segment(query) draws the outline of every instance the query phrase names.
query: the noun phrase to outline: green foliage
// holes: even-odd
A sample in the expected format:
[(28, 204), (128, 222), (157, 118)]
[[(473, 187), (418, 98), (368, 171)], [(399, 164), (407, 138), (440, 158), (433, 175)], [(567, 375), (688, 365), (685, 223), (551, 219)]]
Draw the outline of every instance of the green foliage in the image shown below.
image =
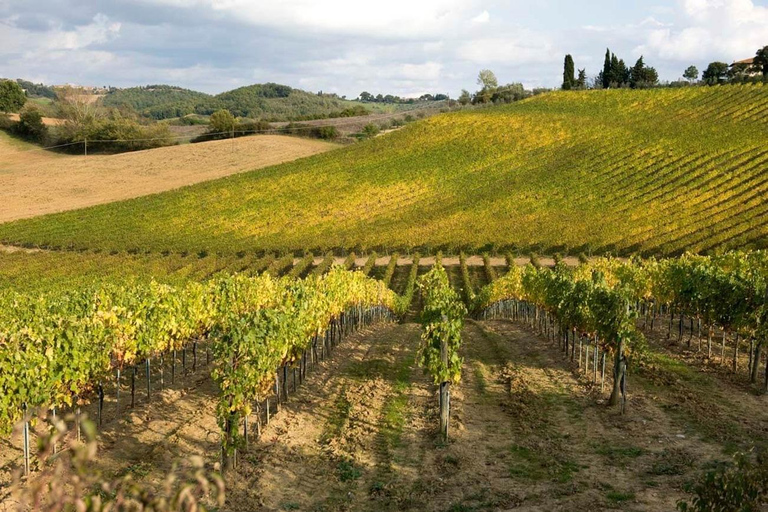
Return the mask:
[(431, 376), (435, 384), (446, 382), (459, 383), (461, 375), (461, 369), (463, 361), (458, 352), (461, 344), (461, 333), (467, 311), (456, 292), (451, 288), (446, 271), (442, 266), (435, 266), (432, 270), (420, 278), (419, 287), (423, 302), (423, 308), (420, 319), (422, 326), (421, 344), (418, 355), (418, 361), (426, 373)]
[(20, 121), (13, 127), (13, 131), (17, 134), (27, 139), (40, 143), (45, 142), (48, 134), (48, 130), (44, 123), (42, 114), (38, 108), (32, 104), (27, 104), (22, 110), (20, 114)]
[(210, 95), (173, 86), (165, 85), (147, 85), (149, 86), (123, 89), (112, 89), (102, 101), (104, 106), (114, 108), (129, 108), (144, 116), (154, 119), (166, 119), (180, 117), (194, 113), (207, 115), (213, 113), (214, 109), (208, 105), (213, 100)]
[(645, 65), (643, 57), (641, 56), (635, 65), (630, 71), (629, 83), (632, 88), (646, 88), (656, 86), (658, 83), (658, 72), (653, 68)]
[(756, 458), (749, 453), (739, 453), (734, 456), (732, 463), (718, 469), (708, 472), (693, 485), (692, 493), (696, 496), (689, 502), (682, 500), (678, 502), (677, 509), (682, 512), (756, 512), (762, 509), (768, 502), (768, 462), (763, 454), (759, 454)]
[(56, 99), (57, 96), (54, 88), (50, 86), (47, 86), (41, 83), (36, 84), (22, 79), (17, 79), (16, 81), (26, 92), (27, 98), (39, 98)]
[[(360, 251), (405, 252), (428, 246), (436, 250), (460, 247), (468, 253), (481, 253), (493, 245), (502, 253), (514, 247), (520, 254), (561, 252), (627, 255), (678, 255), (688, 250), (701, 253), (731, 249), (768, 247), (767, 204), (761, 199), (768, 191), (763, 172), (768, 162), (764, 147), (768, 107), (768, 88), (764, 85), (731, 85), (723, 87), (552, 92), (509, 105), (452, 112), (409, 124), (403, 129), (314, 157), (146, 197), (0, 225), (0, 240), (7, 243), (126, 251), (134, 246), (153, 251), (230, 254), (244, 252)], [(364, 210), (365, 221), (343, 222), (339, 219), (358, 219)]]
[(576, 85), (575, 70), (575, 66), (573, 58), (570, 54), (565, 56), (562, 90), (569, 90), (573, 89)]
[(768, 44), (766, 46), (758, 50), (754, 59), (753, 64), (756, 69), (762, 73), (764, 78), (768, 76)]
[(365, 125), (361, 133), (364, 138), (369, 138), (374, 137), (379, 134), (380, 128), (376, 125), (372, 123), (368, 123), (370, 124)]
[(304, 120), (365, 115), (369, 112), (365, 107), (340, 99), (334, 95), (319, 95), (295, 89), (285, 85), (267, 83), (243, 87), (214, 96), (173, 86), (161, 85), (112, 90), (103, 100), (104, 106), (118, 108), (128, 108), (145, 117), (157, 120), (183, 117), (191, 114), (210, 115), (221, 109), (227, 110), (236, 117), (251, 118), (273, 121)]
[(0, 112), (5, 113), (18, 112), (23, 107), (26, 102), (26, 97), (22, 88), (18, 83), (8, 80), (0, 80)]
[(112, 378), (110, 372), (180, 348), (191, 340), (211, 337), (216, 367), (212, 375), (222, 391), (218, 408), (222, 429), (229, 434), (227, 445), (231, 448), (238, 444), (228, 425), (249, 411), (254, 399), (269, 388), (277, 367), (295, 360), (314, 335), (349, 308), (395, 307), (395, 295), (381, 283), (367, 278), (361, 273), (336, 268), (321, 277), (313, 277), (303, 281), (271, 278), (267, 273), (255, 278), (239, 275), (216, 278), (204, 284), (191, 281), (176, 287), (151, 281), (126, 284), (95, 281), (90, 286), (73, 290), (67, 286), (43, 294), (6, 291), (0, 293), (0, 390), (0, 433), (7, 433), (20, 417), (24, 403), (31, 409), (85, 403), (93, 396), (96, 384)]
[(227, 110), (222, 109), (215, 112), (210, 116), (210, 121), (211, 132), (216, 133), (226, 133), (226, 134), (234, 132), (237, 122), (234, 116)]
[(692, 65), (687, 68), (683, 74), (683, 77), (692, 83), (698, 80), (699, 76), (699, 71), (697, 67)]
[(717, 85), (725, 82), (727, 78), (729, 70), (728, 64), (723, 62), (713, 62), (708, 65), (707, 69), (703, 72), (702, 77), (703, 81), (708, 85)]

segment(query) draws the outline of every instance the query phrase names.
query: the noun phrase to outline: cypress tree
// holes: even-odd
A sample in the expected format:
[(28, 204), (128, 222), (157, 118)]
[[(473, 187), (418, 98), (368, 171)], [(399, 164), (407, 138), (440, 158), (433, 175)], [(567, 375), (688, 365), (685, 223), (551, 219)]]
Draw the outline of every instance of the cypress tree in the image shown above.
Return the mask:
[(575, 71), (575, 67), (574, 62), (572, 57), (569, 53), (565, 58), (564, 67), (563, 83), (562, 88), (564, 90), (571, 90), (574, 86), (576, 84), (576, 80), (574, 75)]
[(641, 56), (638, 60), (635, 65), (631, 70), (630, 75), (630, 86), (635, 89), (639, 84), (643, 85), (642, 84), (645, 80), (645, 68), (643, 56)]
[(619, 60), (615, 54), (611, 54), (609, 77), (608, 75), (609, 87), (614, 86), (618, 87), (621, 82), (621, 71), (619, 67)]
[(587, 84), (586, 71), (585, 69), (580, 69), (578, 72), (578, 78), (576, 84), (577, 88), (580, 89), (586, 89)]
[(602, 74), (602, 80), (603, 88), (609, 88), (611, 79), (612, 63), (611, 54), (609, 49), (607, 49), (605, 59), (604, 66)]

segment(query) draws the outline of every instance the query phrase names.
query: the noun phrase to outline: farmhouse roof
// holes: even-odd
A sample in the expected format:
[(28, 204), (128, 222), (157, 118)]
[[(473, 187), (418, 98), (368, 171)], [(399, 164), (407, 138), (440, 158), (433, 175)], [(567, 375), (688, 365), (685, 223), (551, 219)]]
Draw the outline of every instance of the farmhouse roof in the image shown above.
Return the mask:
[(742, 60), (738, 61), (735, 61), (731, 66), (742, 64), (751, 65), (754, 63), (754, 58), (749, 58), (747, 59)]

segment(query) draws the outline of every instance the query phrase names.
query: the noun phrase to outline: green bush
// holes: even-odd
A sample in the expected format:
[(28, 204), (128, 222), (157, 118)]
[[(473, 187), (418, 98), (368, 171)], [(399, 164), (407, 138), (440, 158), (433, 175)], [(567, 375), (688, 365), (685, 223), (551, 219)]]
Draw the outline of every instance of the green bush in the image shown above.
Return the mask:
[(732, 463), (718, 469), (708, 472), (697, 482), (693, 486), (692, 491), (695, 496), (691, 503), (682, 500), (678, 502), (677, 507), (680, 512), (750, 512), (762, 510), (762, 506), (768, 503), (768, 462), (763, 454), (753, 458), (750, 454), (740, 453), (735, 455)]
[(368, 123), (363, 129), (361, 133), (364, 138), (368, 138), (376, 136), (380, 132), (380, 128), (376, 125), (372, 123)]
[(333, 140), (337, 139), (340, 135), (338, 129), (334, 126), (324, 126), (322, 127), (318, 127), (311, 131), (312, 135), (317, 138), (325, 140)]
[(22, 109), (19, 122), (13, 124), (12, 131), (16, 134), (22, 137), (35, 142), (42, 143), (46, 140), (48, 132), (47, 128), (44, 123), (42, 114), (36, 106), (29, 104)]

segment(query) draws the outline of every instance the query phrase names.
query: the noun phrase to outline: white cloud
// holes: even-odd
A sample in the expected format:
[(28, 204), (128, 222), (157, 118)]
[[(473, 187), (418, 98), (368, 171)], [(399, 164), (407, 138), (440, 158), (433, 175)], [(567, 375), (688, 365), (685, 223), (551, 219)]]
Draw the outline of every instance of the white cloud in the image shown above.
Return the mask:
[(471, 12), (475, 10), (476, 0), (390, 0), (384, 5), (373, 7), (355, 0), (336, 0), (332, 2), (313, 0), (143, 0), (146, 2), (169, 6), (194, 9), (207, 8), (222, 15), (254, 25), (305, 30), (339, 34), (361, 34), (383, 37), (423, 37), (437, 34), (449, 27), (455, 26)]
[(457, 51), (457, 56), (461, 59), (482, 65), (491, 64), (500, 64), (515, 65), (546, 62), (551, 60), (557, 53), (551, 40), (543, 34), (531, 31), (518, 29), (516, 35), (508, 36), (489, 37), (472, 39), (461, 44)]
[(474, 23), (476, 23), (480, 24), (489, 22), (490, 18), (490, 13), (486, 10), (470, 20)]
[(651, 30), (646, 36), (645, 41), (637, 48), (638, 52), (676, 61), (701, 60), (736, 60), (754, 55), (756, 49), (768, 43), (768, 7), (757, 6), (750, 0), (682, 0), (683, 24), (678, 28), (663, 28)]
[(47, 52), (84, 49), (96, 44), (105, 43), (119, 36), (122, 23), (110, 21), (108, 17), (98, 13), (89, 24), (75, 27), (67, 31), (60, 26), (43, 33), (35, 33), (15, 27), (12, 20), (8, 20), (0, 34), (0, 54), (11, 54), (18, 53), (35, 54)]

